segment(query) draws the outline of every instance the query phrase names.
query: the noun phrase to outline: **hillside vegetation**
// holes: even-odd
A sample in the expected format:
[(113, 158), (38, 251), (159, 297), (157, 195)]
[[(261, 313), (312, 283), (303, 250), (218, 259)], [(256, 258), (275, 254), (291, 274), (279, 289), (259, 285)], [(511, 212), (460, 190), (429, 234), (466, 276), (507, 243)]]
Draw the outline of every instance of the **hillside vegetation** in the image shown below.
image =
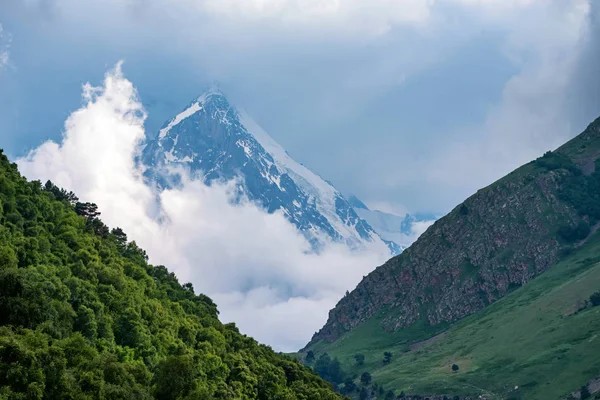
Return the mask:
[(277, 354), (271, 349), (240, 333), (234, 325), (219, 323), (216, 305), (206, 296), (195, 294), (191, 284), (180, 285), (174, 275), (164, 267), (148, 265), (146, 254), (119, 229), (110, 230), (98, 218), (99, 214), (94, 204), (80, 203), (73, 193), (67, 193), (52, 184), (26, 181), (0, 151), (0, 399), (290, 399), (341, 399), (328, 384), (298, 362)]
[[(349, 376), (357, 377), (366, 371), (386, 390), (416, 394), (483, 395), (492, 399), (561, 399), (600, 373), (599, 342), (600, 308), (590, 306), (592, 295), (600, 290), (600, 238), (596, 232), (600, 219), (600, 119), (593, 123), (580, 135), (554, 152), (549, 152), (478, 192), (437, 222), (410, 248), (371, 273), (331, 311), (328, 322), (301, 353), (303, 359), (310, 350), (316, 358), (325, 353), (338, 360)], [(354, 360), (357, 354), (365, 358), (361, 366)], [(392, 357), (384, 362), (384, 352), (392, 353)]]
[[(325, 352), (340, 361), (348, 376), (358, 376), (368, 371), (376, 383), (382, 384), (386, 392), (393, 389), (396, 394), (438, 394), (468, 396), (485, 395), (487, 399), (535, 399), (546, 400), (566, 398), (568, 394), (600, 374), (600, 308), (589, 303), (591, 296), (600, 290), (600, 235), (596, 234), (587, 244), (579, 248), (570, 256), (533, 281), (490, 306), (445, 329), (441, 326), (437, 330), (423, 326), (391, 333), (380, 332), (381, 316), (377, 316), (331, 345), (316, 345), (312, 350), (318, 357)], [(355, 358), (356, 353), (364, 355), (364, 364), (358, 367)], [(390, 352), (392, 356), (390, 363), (384, 363), (384, 352)], [(451, 366), (455, 364), (460, 368), (455, 372)]]

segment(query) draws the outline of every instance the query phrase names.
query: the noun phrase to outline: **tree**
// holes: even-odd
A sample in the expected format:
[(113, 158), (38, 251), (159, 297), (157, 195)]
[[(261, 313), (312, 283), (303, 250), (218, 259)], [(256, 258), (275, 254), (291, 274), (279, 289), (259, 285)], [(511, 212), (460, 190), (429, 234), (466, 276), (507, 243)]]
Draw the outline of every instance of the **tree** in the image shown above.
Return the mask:
[(101, 214), (98, 210), (98, 206), (94, 203), (85, 202), (87, 203), (76, 202), (75, 207), (75, 212), (79, 215), (85, 217), (87, 221), (86, 227), (97, 235), (103, 238), (108, 238), (110, 233), (109, 228), (98, 218)]
[(362, 354), (355, 354), (353, 357), (355, 360), (357, 366), (361, 366), (364, 365), (365, 356)]
[(362, 400), (368, 400), (370, 396), (368, 390), (364, 387), (363, 386), (360, 392), (359, 399)]
[(171, 356), (162, 362), (158, 366), (155, 377), (156, 384), (155, 395), (157, 399), (165, 399), (183, 398), (193, 390), (194, 380), (198, 374), (199, 366), (190, 356)]
[(81, 203), (76, 214), (73, 202), (76, 197), (50, 183), (29, 182), (18, 173), (17, 165), (10, 163), (0, 149), (0, 399), (135, 399), (139, 400), (206, 399), (314, 399), (341, 400), (342, 396), (333, 392), (330, 384), (319, 378), (296, 360), (276, 353), (271, 349), (240, 333), (233, 324), (224, 324), (219, 321), (217, 307), (207, 296), (194, 294), (192, 285), (179, 283), (175, 275), (165, 267), (147, 264), (147, 254), (133, 242), (127, 244), (124, 232), (112, 232), (97, 218), (99, 210), (90, 204)]
[(314, 362), (315, 358), (314, 352), (311, 350), (309, 350), (306, 354), (305, 358), (305, 362), (308, 364), (312, 364), (310, 363)]
[(600, 291), (598, 291), (590, 296), (590, 302), (592, 306), (593, 307), (600, 306)]
[(64, 189), (60, 188), (55, 185), (49, 180), (44, 184), (43, 190), (50, 192), (53, 194), (56, 200), (63, 202), (63, 201), (68, 203), (73, 207), (79, 200), (78, 198), (72, 191), (68, 192)]
[(453, 364), (452, 367), (452, 371), (457, 372), (459, 370), (459, 366), (457, 364)]
[(583, 399), (587, 399), (591, 397), (591, 394), (587, 386), (588, 385), (583, 385), (580, 390), (580, 399), (585, 400)]
[(343, 381), (344, 377), (344, 373), (341, 367), (341, 365), (338, 359), (336, 358), (335, 358), (329, 363), (328, 372), (329, 381), (335, 384), (339, 384)]
[(317, 360), (313, 369), (320, 377), (328, 381), (329, 381), (329, 365), (331, 362), (331, 356), (330, 358), (328, 353), (322, 353)]
[(390, 352), (384, 352), (384, 356), (383, 363), (386, 364), (390, 363), (392, 358), (392, 353)]
[(344, 383), (344, 394), (348, 394), (353, 392), (356, 391), (356, 385), (352, 379), (348, 378)]
[(119, 227), (112, 229), (110, 233), (117, 246), (122, 253), (125, 249), (127, 244), (127, 237), (126, 233), (120, 228)]
[(77, 214), (86, 218), (89, 220), (92, 220), (100, 216), (100, 213), (96, 204), (87, 202), (85, 203), (77, 202), (75, 205), (75, 211)]
[(372, 379), (371, 374), (368, 372), (364, 372), (361, 376), (360, 380), (363, 385), (368, 385), (371, 383)]
[(588, 223), (584, 222), (580, 222), (577, 226), (573, 227), (569, 225), (563, 226), (558, 229), (557, 233), (565, 242), (569, 243), (573, 243), (579, 240), (585, 239), (590, 233), (591, 229)]
[(385, 400), (391, 400), (395, 399), (395, 396), (393, 391), (389, 390), (386, 394), (385, 396)]
[(110, 233), (109, 229), (100, 219), (96, 218), (89, 220), (87, 225), (91, 230), (95, 234), (103, 238), (108, 238)]
[(95, 339), (97, 336), (97, 330), (98, 328), (94, 312), (89, 308), (82, 304), (77, 312), (77, 317), (75, 323), (75, 328), (79, 331), (86, 337), (90, 339)]

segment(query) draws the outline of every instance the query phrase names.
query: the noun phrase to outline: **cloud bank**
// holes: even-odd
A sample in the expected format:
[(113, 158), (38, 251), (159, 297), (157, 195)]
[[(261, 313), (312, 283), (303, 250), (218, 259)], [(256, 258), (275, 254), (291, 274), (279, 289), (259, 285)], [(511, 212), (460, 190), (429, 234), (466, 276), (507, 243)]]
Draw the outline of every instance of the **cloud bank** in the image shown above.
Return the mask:
[[(570, 86), (578, 81), (577, 71), (581, 57), (585, 56), (588, 49), (586, 39), (590, 26), (590, 5), (586, 0), (566, 2), (547, 8), (545, 16), (539, 17), (536, 25), (527, 25), (523, 19), (513, 32), (505, 50), (508, 56), (521, 66), (521, 72), (508, 80), (503, 90), (501, 102), (490, 109), (482, 126), (465, 128), (465, 132), (476, 128), (480, 134), (462, 132), (463, 138), (450, 142), (438, 153), (428, 171), (428, 178), (437, 183), (452, 187), (460, 187), (468, 179), (488, 184), (501, 177), (520, 165), (538, 157), (547, 150), (554, 150), (583, 129), (568, 118)], [(532, 17), (527, 12), (522, 18)]]
[(47, 18), (66, 18), (76, 15), (86, 15), (88, 20), (94, 20), (89, 10), (102, 3), (104, 12), (127, 14), (140, 20), (152, 18), (156, 12), (161, 12), (163, 22), (172, 19), (178, 19), (186, 26), (191, 20), (216, 21), (238, 25), (242, 24), (255, 27), (268, 25), (269, 29), (279, 29), (302, 34), (317, 31), (334, 32), (341, 35), (381, 35), (398, 26), (424, 27), (429, 23), (438, 19), (437, 11), (451, 6), (474, 11), (495, 19), (505, 13), (528, 7), (542, 1), (536, 0), (301, 0), (179, 0), (175, 1), (161, 0), (150, 1), (140, 0), (106, 0), (100, 3), (90, 2), (83, 4), (73, 0), (25, 0), (18, 6), (37, 10), (45, 14)]
[[(145, 126), (152, 134), (211, 81), (217, 79), (234, 102), (243, 106), (297, 159), (335, 184), (342, 192), (353, 193), (367, 202), (391, 204), (395, 210), (445, 212), (481, 187), (580, 132), (598, 113), (597, 0), (152, 0), (9, 0), (0, 2), (0, 11), (16, 41), (11, 49), (11, 63), (20, 70), (0, 83), (0, 127), (9, 137), (3, 145), (12, 153), (21, 155), (60, 128), (67, 111), (80, 106), (74, 100), (82, 82), (104, 72), (103, 68), (123, 58), (128, 59), (128, 75), (139, 89), (149, 114)], [(31, 104), (43, 104), (32, 119), (28, 113)]]
[(31, 179), (51, 180), (58, 185), (75, 192), (83, 200), (97, 203), (107, 226), (124, 228), (131, 239), (148, 251), (152, 263), (166, 265), (183, 282), (192, 282), (196, 290), (212, 296), (219, 306), (223, 321), (235, 321), (242, 331), (282, 351), (294, 351), (304, 345), (326, 320), (328, 312), (347, 289), (353, 288), (366, 273), (385, 260), (386, 254), (350, 253), (344, 246), (332, 244), (320, 255), (308, 252), (310, 247), (302, 235), (280, 213), (268, 214), (247, 200), (237, 205), (230, 201), (236, 181), (207, 186), (200, 181), (187, 179), (182, 188), (158, 192), (144, 183), (134, 158), (145, 135), (144, 126), (146, 114), (134, 85), (124, 77), (120, 64), (107, 73), (101, 87), (83, 86), (83, 106), (68, 117), (60, 143), (47, 141), (17, 162), (24, 175)]

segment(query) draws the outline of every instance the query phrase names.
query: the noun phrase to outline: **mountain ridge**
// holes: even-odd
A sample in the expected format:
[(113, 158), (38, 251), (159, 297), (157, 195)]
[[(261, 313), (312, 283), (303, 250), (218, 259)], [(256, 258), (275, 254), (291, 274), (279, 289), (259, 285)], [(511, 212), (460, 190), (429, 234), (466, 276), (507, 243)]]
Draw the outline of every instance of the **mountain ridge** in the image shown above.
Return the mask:
[(212, 89), (206, 92), (190, 103), (185, 109), (163, 125), (155, 139), (148, 139), (143, 150), (141, 159), (147, 168), (146, 177), (165, 187), (177, 183), (177, 177), (164, 173), (165, 167), (176, 165), (184, 166), (193, 173), (202, 173), (204, 181), (209, 184), (215, 181), (243, 178), (243, 195), (262, 206), (269, 213), (279, 210), (303, 233), (315, 249), (319, 249), (329, 241), (342, 242), (354, 249), (367, 248), (379, 252), (388, 251), (395, 255), (402, 250), (396, 243), (382, 239), (364, 219), (360, 218), (341, 193), (330, 183), (295, 160), (243, 110), (239, 111), (232, 105), (221, 91)]
[[(599, 351), (600, 259), (600, 117), (579, 135), (553, 151), (549, 151), (478, 191), (437, 221), (410, 247), (370, 273), (330, 311), (326, 324), (297, 355), (301, 360), (326, 358), (337, 359), (350, 376), (359, 376), (368, 373), (378, 385), (411, 398), (479, 398), (491, 400), (563, 400), (587, 391), (598, 393), (597, 378), (600, 373)], [(349, 382), (341, 388), (343, 392), (357, 383)]]
[(492, 303), (545, 271), (558, 260), (563, 241), (559, 236), (558, 230), (575, 230), (581, 224), (590, 225), (590, 217), (568, 201), (560, 199), (558, 192), (572, 180), (593, 175), (600, 152), (600, 118), (588, 126), (584, 132), (555, 151), (514, 171), (471, 196), (447, 215), (434, 223), (412, 246), (373, 271), (331, 311), (324, 327), (314, 335), (308, 347), (319, 341), (333, 342), (373, 316), (385, 307), (387, 317), (381, 322), (382, 330), (395, 331), (408, 327), (420, 321), (434, 326), (454, 322)]

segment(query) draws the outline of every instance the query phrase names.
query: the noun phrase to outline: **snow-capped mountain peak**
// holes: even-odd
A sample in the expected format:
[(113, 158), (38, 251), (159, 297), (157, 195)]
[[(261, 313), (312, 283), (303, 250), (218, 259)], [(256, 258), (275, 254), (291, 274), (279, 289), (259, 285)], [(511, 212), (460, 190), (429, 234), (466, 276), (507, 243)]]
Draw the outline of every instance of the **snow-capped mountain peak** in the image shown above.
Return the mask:
[(430, 226), (440, 217), (432, 213), (423, 213), (399, 215), (371, 209), (363, 202), (355, 196), (351, 195), (348, 201), (358, 215), (363, 219), (368, 222), (373, 229), (384, 239), (398, 244), (403, 248), (407, 248)]
[(224, 96), (220, 90), (216, 88), (212, 88), (205, 92), (188, 106), (188, 107), (177, 115), (166, 124), (159, 132), (159, 139), (163, 138), (168, 134), (171, 129), (180, 123), (187, 118), (191, 116), (202, 109), (212, 96), (224, 98)]
[(147, 176), (166, 186), (172, 181), (164, 178), (163, 166), (183, 163), (193, 172), (201, 171), (207, 184), (216, 179), (230, 179), (241, 177), (244, 183), (244, 192), (249, 199), (259, 204), (271, 213), (280, 210), (307, 238), (316, 250), (328, 240), (345, 243), (353, 249), (370, 248), (379, 251), (388, 250), (395, 254), (402, 250), (395, 243), (382, 239), (368, 223), (358, 215), (341, 193), (331, 184), (296, 160), (244, 111), (238, 111), (219, 90), (211, 89), (193, 101), (180, 113), (163, 125), (155, 139), (149, 140), (143, 152), (142, 161), (148, 167)]

